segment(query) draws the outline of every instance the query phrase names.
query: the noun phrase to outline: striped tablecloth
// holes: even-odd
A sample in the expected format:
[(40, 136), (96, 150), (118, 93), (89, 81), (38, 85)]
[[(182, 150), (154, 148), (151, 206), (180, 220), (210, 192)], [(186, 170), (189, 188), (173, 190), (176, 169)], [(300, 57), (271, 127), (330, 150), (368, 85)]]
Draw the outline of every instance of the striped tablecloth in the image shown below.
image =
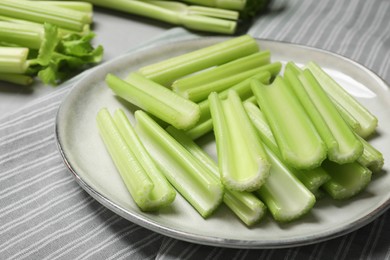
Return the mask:
[[(356, 231), (335, 239), (307, 246), (286, 249), (244, 250), (222, 248), (198, 245), (181, 241), (158, 234), (131, 223), (108, 210), (93, 199), (78, 185), (63, 163), (56, 146), (54, 134), (54, 124), (57, 109), (63, 99), (81, 75), (60, 86), (57, 91), (25, 106), (18, 111), (0, 120), (0, 259), (390, 259), (390, 217), (388, 212)], [(332, 51), (350, 58), (364, 65), (378, 74), (390, 83), (390, 1), (386, 0), (274, 0), (268, 13), (258, 17), (248, 33), (255, 37), (297, 43)], [(178, 27), (143, 45), (142, 49), (173, 41), (198, 37)]]

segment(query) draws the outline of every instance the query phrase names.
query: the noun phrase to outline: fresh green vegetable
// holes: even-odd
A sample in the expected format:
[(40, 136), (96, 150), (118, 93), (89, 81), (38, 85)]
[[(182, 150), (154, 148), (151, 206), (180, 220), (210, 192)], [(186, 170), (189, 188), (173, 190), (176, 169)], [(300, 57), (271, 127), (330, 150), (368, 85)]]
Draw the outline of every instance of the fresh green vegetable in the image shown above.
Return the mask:
[(223, 186), (218, 178), (187, 150), (153, 120), (144, 112), (140, 110), (135, 112), (137, 123), (135, 127), (137, 133), (141, 140), (152, 156), (155, 162), (165, 175), (168, 180), (185, 199), (205, 218), (209, 216), (220, 204), (222, 200), (224, 192)]
[[(247, 192), (242, 192), (226, 189), (223, 198), (223, 202), (243, 221), (246, 225), (250, 226), (256, 223), (264, 216), (266, 212), (266, 208), (263, 202), (260, 201), (253, 193)], [(215, 177), (219, 178), (219, 170), (217, 165), (213, 159), (200, 147), (184, 132), (176, 129), (171, 126), (167, 128), (167, 132), (171, 134), (175, 139), (206, 167), (207, 167), (209, 171), (213, 173)]]
[[(281, 155), (275, 139), (271, 130), (264, 116), (259, 107), (254, 104), (249, 100), (244, 102), (244, 106), (247, 113), (252, 123), (255, 127), (263, 143), (282, 161), (282, 157)], [(312, 193), (316, 194), (321, 186), (330, 179), (330, 176), (320, 167), (315, 168), (310, 170), (300, 171), (296, 169), (291, 168), (291, 166), (286, 165), (289, 169)]]
[(53, 6), (62, 8), (66, 8), (71, 10), (78, 11), (85, 13), (87, 16), (92, 17), (93, 15), (93, 5), (89, 3), (80, 1), (51, 1), (53, 0), (47, 1), (38, 1), (34, 0), (34, 3), (38, 4), (42, 4), (46, 6)]
[(5, 73), (18, 73), (20, 74), (25, 73), (29, 65), (28, 64), (27, 59), (29, 50), (28, 48), (16, 47), (0, 47), (0, 72)]
[(289, 170), (282, 161), (265, 146), (265, 149), (268, 155), (269, 160), (271, 164), (270, 173), (265, 183), (256, 192), (267, 207), (276, 221), (285, 222), (291, 221), (296, 219), (307, 213), (314, 205), (316, 201), (315, 197)]
[[(200, 118), (197, 124), (186, 132), (192, 139), (196, 139), (204, 135), (209, 132), (213, 129), (213, 125), (210, 112), (210, 104), (208, 99), (198, 103), (200, 108), (201, 113)], [(223, 91), (218, 94), (221, 99), (226, 98), (230, 89), (235, 90), (242, 100), (244, 100), (253, 95), (251, 88), (250, 83), (252, 79), (257, 79), (261, 82), (265, 84), (269, 83), (270, 77), (270, 73), (263, 71), (233, 86), (229, 89)], [(281, 63), (275, 63), (277, 68), (281, 68)]]
[(210, 108), (213, 124), (216, 142), (220, 175), (222, 182), (228, 189), (242, 191), (253, 191), (259, 188), (265, 181), (268, 176), (270, 165), (263, 147), (244, 109), (241, 101), (238, 95), (234, 90), (230, 90), (226, 99), (222, 101), (216, 92), (209, 95)]
[(139, 73), (133, 72), (125, 81), (112, 74), (108, 74), (106, 77), (106, 82), (110, 88), (114, 91), (116, 95), (145, 110), (164, 121), (174, 126), (179, 129), (187, 129), (196, 124), (200, 116), (200, 110), (197, 104), (185, 99), (168, 89), (146, 78)]
[(110, 155), (116, 166), (127, 188), (137, 205), (144, 211), (150, 211), (159, 209), (172, 203), (175, 197), (176, 192), (168, 182), (154, 163), (135, 133), (124, 112), (119, 110), (115, 114), (113, 119), (107, 109), (104, 108), (99, 111), (96, 119), (100, 134)]
[(177, 80), (173, 82), (171, 87), (175, 92), (180, 93), (193, 88), (197, 88), (209, 83), (227, 78), (259, 67), (270, 63), (270, 51), (261, 51), (226, 63), (200, 72)]
[[(361, 156), (363, 152), (363, 146), (362, 144), (342, 117), (326, 93), (322, 88), (309, 70), (305, 69), (298, 77), (301, 81), (302, 85), (317, 109), (321, 115), (321, 118), (324, 120), (337, 144), (331, 148), (328, 147), (328, 155), (329, 159), (340, 164), (353, 162)], [(319, 131), (320, 127), (316, 127)]]
[(259, 81), (252, 80), (252, 90), (256, 97), (257, 101), (267, 120), (277, 143), (282, 157), (285, 162), (295, 168), (300, 169), (312, 169), (318, 167), (326, 157), (327, 151), (326, 147), (307, 114), (292, 90), (279, 75), (270, 85), (262, 85)]
[(362, 143), (364, 148), (363, 153), (357, 160), (360, 164), (368, 168), (374, 173), (379, 171), (383, 168), (384, 164), (384, 159), (382, 153), (379, 151), (367, 141), (359, 136), (359, 139)]
[(245, 56), (258, 52), (259, 48), (256, 40), (248, 35), (237, 37), (201, 48), (197, 50), (161, 61), (144, 67), (138, 71), (146, 77), (163, 85), (167, 86), (176, 80), (182, 77), (199, 71), (205, 69), (220, 65)]
[(111, 9), (155, 19), (172, 24), (184, 26), (190, 29), (219, 33), (230, 34), (234, 33), (237, 25), (235, 20), (229, 20), (239, 15), (229, 11), (229, 19), (223, 19), (219, 18), (222, 12), (224, 17), (226, 17), (226, 11), (214, 8), (208, 8), (206, 12), (204, 10), (195, 10), (195, 12), (185, 4), (177, 2), (167, 3), (160, 3), (163, 1), (145, 1), (123, 0), (86, 0), (86, 1), (95, 5)]
[(334, 199), (348, 199), (362, 191), (369, 183), (371, 180), (371, 176), (372, 174), (370, 170), (356, 162), (341, 164), (342, 165), (326, 160), (322, 166), (332, 178), (321, 187)]
[(33, 82), (33, 78), (29, 76), (18, 74), (4, 73), (0, 73), (0, 81), (3, 81), (12, 83), (23, 86), (27, 86), (31, 84)]
[(372, 134), (375, 130), (377, 126), (378, 122), (377, 118), (369, 111), (355, 99), (345, 90), (330, 76), (319, 66), (313, 62), (309, 62), (306, 66), (312, 73), (321, 86), (332, 99), (345, 109), (343, 110), (348, 112), (349, 114), (359, 122), (360, 128), (358, 128), (356, 132), (361, 136), (365, 138)]

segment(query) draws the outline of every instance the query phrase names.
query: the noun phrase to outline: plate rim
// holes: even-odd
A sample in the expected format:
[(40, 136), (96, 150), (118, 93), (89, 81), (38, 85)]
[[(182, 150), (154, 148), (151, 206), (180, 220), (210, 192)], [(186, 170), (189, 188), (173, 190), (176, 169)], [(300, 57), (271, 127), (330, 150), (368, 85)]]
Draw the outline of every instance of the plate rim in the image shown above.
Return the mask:
[[(91, 78), (97, 72), (121, 60), (126, 60), (130, 56), (150, 51), (148, 50), (179, 43), (184, 45), (186, 42), (201, 41), (206, 41), (211, 39), (220, 40), (232, 38), (228, 36), (210, 36), (181, 40), (159, 44), (126, 53), (102, 64), (92, 69), (74, 84), (62, 101), (57, 111), (55, 122), (54, 132), (57, 148), (66, 167), (72, 174), (78, 184), (92, 197), (105, 207), (127, 220), (141, 226), (154, 232), (184, 241), (203, 245), (242, 249), (266, 249), (289, 248), (318, 243), (338, 237), (352, 232), (370, 223), (386, 212), (390, 207), (390, 193), (386, 201), (372, 211), (358, 219), (333, 230), (299, 239), (291, 238), (288, 239), (284, 238), (283, 242), (253, 240), (229, 239), (212, 236), (201, 236), (199, 235), (172, 229), (152, 220), (143, 218), (144, 217), (136, 212), (130, 211), (118, 205), (103, 194), (96, 190), (86, 181), (79, 175), (68, 158), (62, 146), (62, 141), (59, 133), (60, 115), (67, 99), (79, 85)], [(375, 72), (355, 61), (342, 55), (326, 50), (300, 44), (292, 43), (285, 41), (280, 41), (258, 38), (254, 38), (258, 43), (265, 42), (271, 43), (275, 42), (313, 51), (318, 52), (335, 57), (351, 64), (368, 73), (372, 77), (376, 77), (380, 83), (390, 89), (389, 84)]]

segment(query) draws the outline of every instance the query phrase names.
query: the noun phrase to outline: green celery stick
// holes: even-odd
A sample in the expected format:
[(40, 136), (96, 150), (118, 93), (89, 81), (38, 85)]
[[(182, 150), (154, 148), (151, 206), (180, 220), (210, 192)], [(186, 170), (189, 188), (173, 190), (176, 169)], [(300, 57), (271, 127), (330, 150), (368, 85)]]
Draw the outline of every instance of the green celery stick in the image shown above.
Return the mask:
[(256, 74), (266, 71), (270, 72), (271, 76), (275, 76), (275, 71), (277, 74), (280, 69), (279, 63), (272, 63), (260, 67), (255, 69), (250, 70), (237, 74), (233, 74), (232, 76), (228, 76), (222, 79), (205, 84), (201, 86), (190, 88), (179, 94), (186, 98), (195, 102), (206, 100), (208, 96), (211, 92), (221, 92), (231, 87)]
[(383, 168), (384, 163), (384, 159), (382, 153), (379, 151), (368, 142), (364, 139), (360, 137), (358, 137), (359, 139), (362, 143), (364, 147), (363, 153), (357, 160), (360, 164), (370, 169), (373, 173), (378, 172)]
[(92, 17), (82, 12), (63, 8), (55, 6), (47, 6), (46, 3), (37, 3), (34, 1), (22, 1), (6, 0), (2, 0), (0, 3), (0, 15), (3, 15), (20, 19), (22, 19), (39, 23), (50, 23), (62, 28), (72, 30), (78, 31), (82, 31), (85, 25), (92, 23)]
[(79, 1), (39, 1), (34, 0), (34, 3), (40, 4), (44, 4), (46, 6), (54, 6), (62, 8), (66, 8), (72, 10), (83, 12), (87, 14), (88, 16), (92, 17), (93, 7), (94, 6), (90, 3)]
[(352, 115), (359, 123), (360, 127), (357, 133), (364, 138), (365, 138), (372, 134), (375, 130), (377, 126), (378, 122), (377, 118), (369, 111), (355, 99), (345, 90), (330, 76), (319, 66), (313, 62), (309, 62), (306, 66), (312, 73), (316, 79), (329, 96), (330, 96), (342, 107)]
[(214, 66), (220, 65), (239, 58), (258, 52), (259, 48), (257, 42), (250, 35), (243, 35), (245, 36), (236, 37), (232, 39), (223, 41), (203, 48), (156, 63), (140, 68), (139, 72), (146, 77), (163, 85), (168, 85), (179, 78)]
[[(252, 193), (248, 192), (244, 192), (234, 191), (226, 189), (223, 198), (223, 202), (243, 221), (246, 225), (250, 226), (258, 222), (264, 215), (266, 211), (266, 208), (263, 202), (262, 202)], [(219, 178), (219, 170), (217, 165), (213, 159), (201, 148), (184, 132), (176, 129), (171, 126), (167, 128), (167, 132), (171, 134), (175, 139), (206, 167), (213, 173), (215, 177)]]
[(310, 71), (306, 69), (297, 77), (301, 80), (302, 85), (317, 109), (328, 126), (330, 131), (337, 143), (337, 146), (328, 150), (328, 157), (330, 160), (341, 164), (353, 162), (361, 156), (363, 152), (363, 146), (362, 144), (355, 134), (342, 117), (326, 93)]
[(19, 85), (23, 86), (27, 86), (33, 83), (33, 78), (29, 76), (21, 74), (20, 74), (1, 73), (0, 74), (0, 81), (3, 81)]
[(145, 110), (164, 121), (174, 126), (179, 129), (184, 129), (189, 128), (197, 122), (200, 116), (199, 106), (197, 104), (185, 99), (168, 89), (144, 77), (138, 73), (132, 73), (125, 81), (112, 74), (108, 74), (106, 77), (106, 82), (111, 89), (120, 97)]
[(175, 197), (175, 191), (170, 185), (152, 162), (148, 154), (132, 130), (126, 117), (122, 112), (117, 112), (114, 120), (107, 109), (103, 108), (98, 113), (96, 118), (99, 132), (111, 157), (127, 188), (137, 205), (144, 211), (153, 211), (171, 204)]
[(242, 57), (215, 67), (205, 70), (199, 72), (193, 75), (179, 79), (174, 81), (171, 86), (174, 91), (178, 93), (182, 93), (189, 89), (200, 87), (206, 84), (219, 80), (244, 72), (251, 70), (270, 63), (270, 51), (260, 51), (247, 56)]
[(43, 26), (40, 24), (28, 24), (16, 23), (4, 21), (0, 21), (0, 42), (4, 43), (13, 44), (23, 47), (34, 49), (39, 49), (43, 40), (45, 35)]
[[(249, 100), (244, 102), (244, 106), (247, 113), (252, 123), (255, 127), (263, 143), (282, 161), (282, 157), (279, 151), (278, 147), (271, 130), (263, 114), (258, 107)], [(292, 168), (287, 165), (290, 171), (313, 193), (317, 193), (318, 189), (326, 182), (330, 179), (330, 176), (320, 167), (315, 168), (310, 170), (302, 171), (297, 170)]]
[(213, 93), (209, 95), (210, 109), (212, 118), (217, 149), (219, 168), (222, 182), (227, 189), (242, 191), (253, 191), (259, 188), (265, 181), (268, 176), (270, 165), (263, 147), (243, 107), (243, 105), (238, 95), (234, 90), (230, 90), (227, 99), (221, 100), (217, 93)]
[(328, 95), (331, 100), (336, 107), (338, 111), (342, 117), (355, 133), (357, 133), (361, 128), (359, 121), (351, 115), (352, 114), (343, 107), (335, 100), (330, 96)]
[(255, 192), (265, 204), (276, 221), (285, 222), (293, 221), (310, 211), (316, 202), (316, 198), (289, 170), (268, 147), (265, 146), (265, 148), (271, 163), (270, 173), (265, 184), (261, 186), (259, 190)]
[(137, 123), (135, 127), (136, 132), (160, 169), (169, 181), (176, 189), (199, 213), (202, 217), (206, 218), (212, 214), (222, 201), (224, 191), (223, 186), (218, 178), (217, 178), (188, 151), (181, 145), (149, 116), (143, 111), (139, 110), (135, 112), (135, 116)]
[(298, 99), (282, 78), (278, 75), (271, 85), (263, 85), (258, 81), (252, 80), (252, 90), (256, 97), (260, 107), (263, 112), (272, 131), (274, 137), (277, 143), (282, 157), (285, 162), (295, 168), (300, 169), (312, 169), (318, 167), (326, 157), (327, 150), (325, 145)]
[(27, 61), (29, 50), (28, 48), (20, 47), (0, 47), (0, 73), (21, 74), (25, 73), (29, 65)]
[(348, 163), (341, 165), (328, 160), (323, 163), (323, 167), (332, 178), (321, 187), (334, 199), (346, 199), (350, 198), (354, 196), (360, 192), (368, 185), (371, 180), (371, 171), (367, 168), (356, 162)]
[[(213, 128), (210, 111), (210, 105), (208, 99), (198, 103), (200, 108), (200, 118), (196, 125), (187, 131), (187, 135), (189, 135), (192, 139), (196, 139), (204, 135), (212, 130)], [(261, 72), (233, 86), (229, 89), (223, 91), (218, 94), (221, 99), (226, 98), (228, 93), (230, 89), (235, 90), (242, 100), (244, 100), (253, 95), (250, 83), (252, 79), (257, 79), (261, 82), (265, 84), (269, 83), (270, 77), (271, 77), (270, 73), (266, 72)], [(281, 63), (275, 63), (277, 68), (281, 69)]]

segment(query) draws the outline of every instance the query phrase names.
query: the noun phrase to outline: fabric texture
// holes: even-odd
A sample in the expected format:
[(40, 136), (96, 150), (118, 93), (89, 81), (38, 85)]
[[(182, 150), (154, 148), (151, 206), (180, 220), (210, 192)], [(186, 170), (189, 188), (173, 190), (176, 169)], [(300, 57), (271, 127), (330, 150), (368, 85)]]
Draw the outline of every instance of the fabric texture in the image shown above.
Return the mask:
[[(54, 133), (56, 112), (61, 102), (72, 88), (74, 83), (90, 71), (88, 71), (61, 85), (56, 92), (27, 105), (20, 110), (0, 120), (0, 259), (390, 259), (390, 217), (388, 211), (371, 223), (347, 235), (324, 242), (306, 246), (282, 249), (254, 250), (243, 250), (204, 246), (181, 241), (155, 233), (125, 220), (104, 207), (88, 195), (76, 182), (63, 163), (57, 148)], [(386, 0), (321, 0), (274, 0), (269, 12), (258, 17), (248, 33), (257, 38), (271, 39), (307, 45), (331, 51), (343, 55), (360, 63), (372, 70), (390, 83), (390, 1)], [(131, 52), (179, 40), (190, 39), (199, 36), (180, 28), (176, 28), (167, 32)]]

